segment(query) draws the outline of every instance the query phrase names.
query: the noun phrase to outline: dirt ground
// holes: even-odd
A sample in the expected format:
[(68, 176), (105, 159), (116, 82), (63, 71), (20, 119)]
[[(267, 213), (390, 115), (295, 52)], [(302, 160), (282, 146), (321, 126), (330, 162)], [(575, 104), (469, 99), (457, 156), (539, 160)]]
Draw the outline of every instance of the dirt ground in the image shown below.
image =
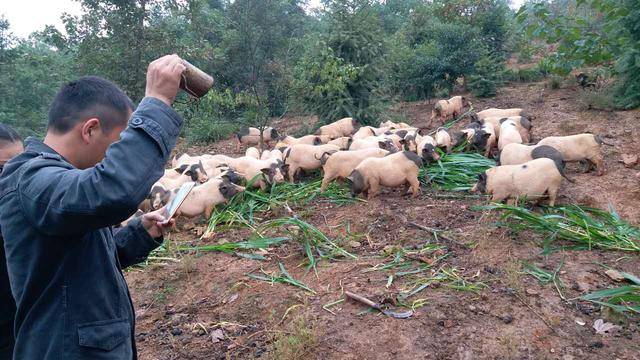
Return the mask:
[[(167, 251), (145, 267), (126, 272), (137, 313), (136, 335), (140, 359), (293, 358), (316, 359), (640, 359), (640, 318), (623, 318), (575, 298), (589, 291), (616, 286), (604, 273), (602, 263), (640, 276), (640, 257), (636, 254), (608, 251), (560, 251), (542, 256), (541, 236), (530, 233), (515, 234), (495, 225), (497, 217), (471, 208), (486, 201), (460, 193), (437, 192), (426, 187), (417, 199), (402, 196), (399, 191), (387, 190), (376, 200), (342, 206), (321, 200), (293, 210), (358, 258), (320, 261), (316, 273), (306, 270), (303, 248), (292, 241), (262, 254), (269, 260), (259, 261), (223, 253), (177, 253), (176, 246), (239, 241), (249, 236), (248, 230), (231, 230), (202, 241), (196, 233), (203, 223), (188, 226), (167, 236)], [(578, 172), (578, 165), (570, 165), (568, 172), (575, 184), (564, 183), (558, 201), (606, 208), (610, 204), (630, 223), (640, 224), (638, 168), (626, 168), (619, 162), (623, 153), (638, 154), (640, 111), (615, 112), (585, 111), (578, 105), (579, 90), (571, 86), (550, 91), (543, 83), (510, 85), (500, 89), (497, 98), (472, 100), (475, 108), (522, 107), (535, 116), (533, 137), (537, 140), (550, 135), (566, 135), (588, 131), (602, 136), (611, 146), (604, 146), (607, 173), (602, 177)], [(394, 319), (375, 312), (363, 312), (367, 306), (348, 300), (332, 305), (350, 291), (380, 302), (388, 302), (399, 311), (408, 310), (396, 302), (398, 293), (441, 276), (403, 303), (416, 311), (409, 319)], [(398, 269), (382, 270), (373, 266), (391, 263), (398, 248), (425, 250), (416, 258), (406, 257), (411, 265), (429, 264), (431, 268), (420, 274), (403, 277)], [(315, 294), (290, 285), (256, 280), (247, 276), (261, 271), (277, 273), (281, 262), (293, 277), (315, 290)], [(435, 125), (426, 123), (433, 103), (417, 102), (399, 105), (397, 110), (415, 125), (432, 129)], [(562, 286), (540, 285), (534, 277), (522, 273), (523, 261), (553, 272), (557, 269)], [(187, 151), (233, 154), (235, 144), (230, 140)], [(621, 325), (620, 329), (609, 335), (596, 335), (592, 325), (601, 318)], [(292, 129), (314, 120), (310, 118), (284, 118), (275, 127)], [(439, 238), (411, 224), (443, 230)]]

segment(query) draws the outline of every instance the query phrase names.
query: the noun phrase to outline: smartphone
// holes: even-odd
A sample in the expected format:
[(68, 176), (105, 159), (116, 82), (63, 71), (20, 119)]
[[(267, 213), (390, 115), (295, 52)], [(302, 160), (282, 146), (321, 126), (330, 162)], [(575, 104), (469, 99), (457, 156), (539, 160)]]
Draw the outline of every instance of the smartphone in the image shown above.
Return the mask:
[(165, 219), (166, 219), (164, 223), (168, 223), (170, 219), (172, 219), (175, 215), (177, 211), (191, 191), (197, 184), (194, 182), (187, 182), (180, 187), (176, 194), (166, 207), (167, 211), (166, 212)]

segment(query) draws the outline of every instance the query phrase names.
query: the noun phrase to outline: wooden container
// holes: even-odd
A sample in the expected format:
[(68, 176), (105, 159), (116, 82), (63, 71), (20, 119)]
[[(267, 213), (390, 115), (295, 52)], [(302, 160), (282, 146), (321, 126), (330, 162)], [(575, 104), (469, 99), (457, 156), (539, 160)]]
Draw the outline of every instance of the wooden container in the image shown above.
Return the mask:
[(180, 88), (189, 94), (195, 97), (200, 98), (206, 94), (213, 86), (213, 78), (184, 59), (183, 63), (186, 68), (182, 75), (180, 84)]

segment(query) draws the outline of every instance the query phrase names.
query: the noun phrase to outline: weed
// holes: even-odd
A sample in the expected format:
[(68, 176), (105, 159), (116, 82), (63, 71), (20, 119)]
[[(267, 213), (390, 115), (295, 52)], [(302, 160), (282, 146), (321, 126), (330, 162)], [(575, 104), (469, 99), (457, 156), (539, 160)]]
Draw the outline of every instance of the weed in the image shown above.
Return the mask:
[(162, 285), (158, 288), (158, 289), (154, 295), (154, 302), (158, 304), (163, 304), (167, 301), (168, 297), (176, 292), (176, 290), (173, 284), (171, 283), (166, 283)]
[(267, 273), (261, 269), (263, 275), (246, 274), (253, 279), (265, 281), (273, 283), (280, 283), (289, 284), (310, 292), (315, 294), (316, 292), (303, 283), (293, 278), (286, 270), (283, 264), (279, 262), (280, 276), (274, 276)]
[(561, 87), (563, 83), (563, 79), (561, 76), (557, 75), (552, 75), (549, 80), (549, 87), (554, 90), (557, 89), (561, 88)]
[(632, 284), (594, 292), (581, 296), (580, 299), (592, 302), (612, 309), (619, 312), (632, 312), (640, 315), (640, 278), (637, 277), (629, 273), (618, 271), (622, 276)]
[(278, 331), (274, 336), (272, 346), (268, 355), (269, 358), (275, 360), (294, 360), (311, 358), (311, 354), (318, 345), (318, 337), (315, 328), (306, 314), (300, 314), (293, 318), (285, 327), (285, 331)]

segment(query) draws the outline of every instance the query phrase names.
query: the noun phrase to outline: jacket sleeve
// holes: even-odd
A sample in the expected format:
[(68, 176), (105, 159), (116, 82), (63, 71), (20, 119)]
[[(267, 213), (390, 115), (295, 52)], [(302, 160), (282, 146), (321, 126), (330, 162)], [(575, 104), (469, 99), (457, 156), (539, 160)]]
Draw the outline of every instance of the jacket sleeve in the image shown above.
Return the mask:
[(63, 161), (41, 156), (31, 161), (20, 176), (18, 189), (22, 209), (34, 227), (45, 234), (57, 236), (85, 233), (92, 230), (113, 225), (128, 218), (147, 195), (150, 188), (162, 175), (164, 166), (175, 144), (180, 131), (182, 119), (172, 108), (155, 98), (144, 98), (133, 114), (126, 129), (122, 133), (120, 139), (108, 148), (104, 159), (94, 167), (82, 170), (71, 168)]
[(163, 241), (162, 237), (153, 239), (144, 228), (141, 222), (141, 218), (133, 219), (126, 227), (118, 229), (114, 229), (114, 238), (117, 250), (118, 259), (123, 269), (124, 268), (140, 263), (148, 257), (149, 253), (161, 245)]

